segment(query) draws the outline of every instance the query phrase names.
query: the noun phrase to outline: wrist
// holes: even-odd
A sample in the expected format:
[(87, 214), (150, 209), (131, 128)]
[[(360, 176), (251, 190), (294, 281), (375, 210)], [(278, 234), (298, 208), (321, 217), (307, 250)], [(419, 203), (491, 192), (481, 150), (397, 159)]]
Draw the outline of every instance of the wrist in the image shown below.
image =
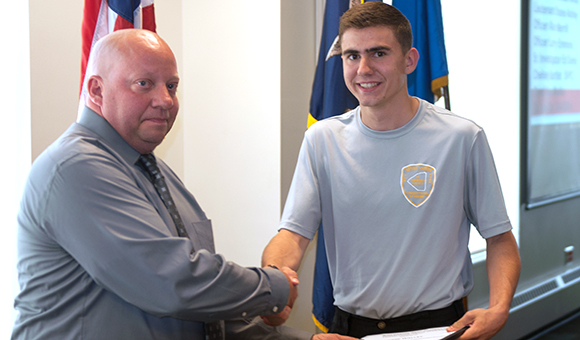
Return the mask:
[(488, 310), (493, 312), (496, 315), (501, 318), (503, 318), (507, 319), (509, 315), (509, 310), (510, 310), (509, 306), (505, 306), (498, 304), (496, 305), (490, 306), (489, 305)]

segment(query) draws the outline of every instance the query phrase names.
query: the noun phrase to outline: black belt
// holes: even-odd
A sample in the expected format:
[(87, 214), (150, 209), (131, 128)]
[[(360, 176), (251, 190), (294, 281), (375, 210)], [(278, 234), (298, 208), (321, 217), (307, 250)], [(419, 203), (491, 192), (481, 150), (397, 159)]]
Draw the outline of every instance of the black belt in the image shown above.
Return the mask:
[(389, 319), (375, 319), (363, 317), (346, 312), (335, 306), (335, 315), (330, 330), (331, 333), (335, 333), (357, 337), (362, 337), (373, 334), (408, 331), (416, 330), (434, 327), (442, 327), (449, 326), (462, 317), (465, 312), (465, 309), (462, 300), (457, 300), (447, 307), (435, 310), (428, 310)]

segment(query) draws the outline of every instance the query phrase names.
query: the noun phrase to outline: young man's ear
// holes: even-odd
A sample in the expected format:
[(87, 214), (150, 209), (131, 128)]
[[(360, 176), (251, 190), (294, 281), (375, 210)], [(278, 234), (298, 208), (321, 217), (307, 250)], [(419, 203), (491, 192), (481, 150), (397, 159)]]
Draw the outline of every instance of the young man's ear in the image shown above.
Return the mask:
[(92, 103), (100, 108), (103, 102), (103, 85), (102, 78), (96, 75), (92, 75), (89, 79), (87, 83), (87, 92), (89, 99)]
[(415, 48), (411, 48), (407, 53), (405, 57), (406, 59), (406, 74), (409, 74), (413, 72), (417, 66), (419, 58), (419, 54), (417, 49)]

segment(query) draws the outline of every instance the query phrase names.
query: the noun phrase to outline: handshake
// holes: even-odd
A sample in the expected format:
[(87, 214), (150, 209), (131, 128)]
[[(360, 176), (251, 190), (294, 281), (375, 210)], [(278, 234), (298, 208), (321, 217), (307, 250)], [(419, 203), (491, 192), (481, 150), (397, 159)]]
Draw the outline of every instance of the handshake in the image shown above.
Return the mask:
[(289, 294), (287, 303), (284, 309), (280, 312), (276, 314), (261, 317), (266, 324), (270, 326), (278, 326), (282, 324), (289, 318), (291, 310), (295, 301), (298, 296), (297, 288), (299, 281), (297, 273), (292, 269), (288, 267), (283, 267), (279, 268), (273, 265), (267, 265), (267, 267), (272, 268), (279, 269), (286, 277), (288, 281), (289, 287)]

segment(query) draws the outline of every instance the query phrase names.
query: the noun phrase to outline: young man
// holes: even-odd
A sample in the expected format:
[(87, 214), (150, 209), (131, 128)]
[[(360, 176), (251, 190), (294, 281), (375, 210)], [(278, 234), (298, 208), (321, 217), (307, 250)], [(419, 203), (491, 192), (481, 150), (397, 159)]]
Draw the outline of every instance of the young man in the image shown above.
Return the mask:
[[(342, 53), (345, 83), (361, 104), (355, 110), (314, 124), (306, 133), (278, 233), (263, 252), (263, 264), (298, 269), (304, 251), (322, 221), (336, 310), (331, 331), (358, 337), (378, 333), (404, 331), (439, 326), (450, 326), (449, 331), (472, 325), (460, 339), (489, 339), (505, 324), (519, 275), (520, 265), (518, 250), (511, 229), (491, 153), (483, 130), (474, 123), (408, 94), (406, 77), (415, 69), (419, 55), (412, 45), (410, 22), (396, 9), (381, 2), (370, 2), (351, 7), (340, 20), (339, 41)], [(487, 241), (490, 300), (489, 308), (470, 311), (464, 315), (461, 300), (473, 287), (472, 268), (468, 246), (470, 224), (474, 225)]]

